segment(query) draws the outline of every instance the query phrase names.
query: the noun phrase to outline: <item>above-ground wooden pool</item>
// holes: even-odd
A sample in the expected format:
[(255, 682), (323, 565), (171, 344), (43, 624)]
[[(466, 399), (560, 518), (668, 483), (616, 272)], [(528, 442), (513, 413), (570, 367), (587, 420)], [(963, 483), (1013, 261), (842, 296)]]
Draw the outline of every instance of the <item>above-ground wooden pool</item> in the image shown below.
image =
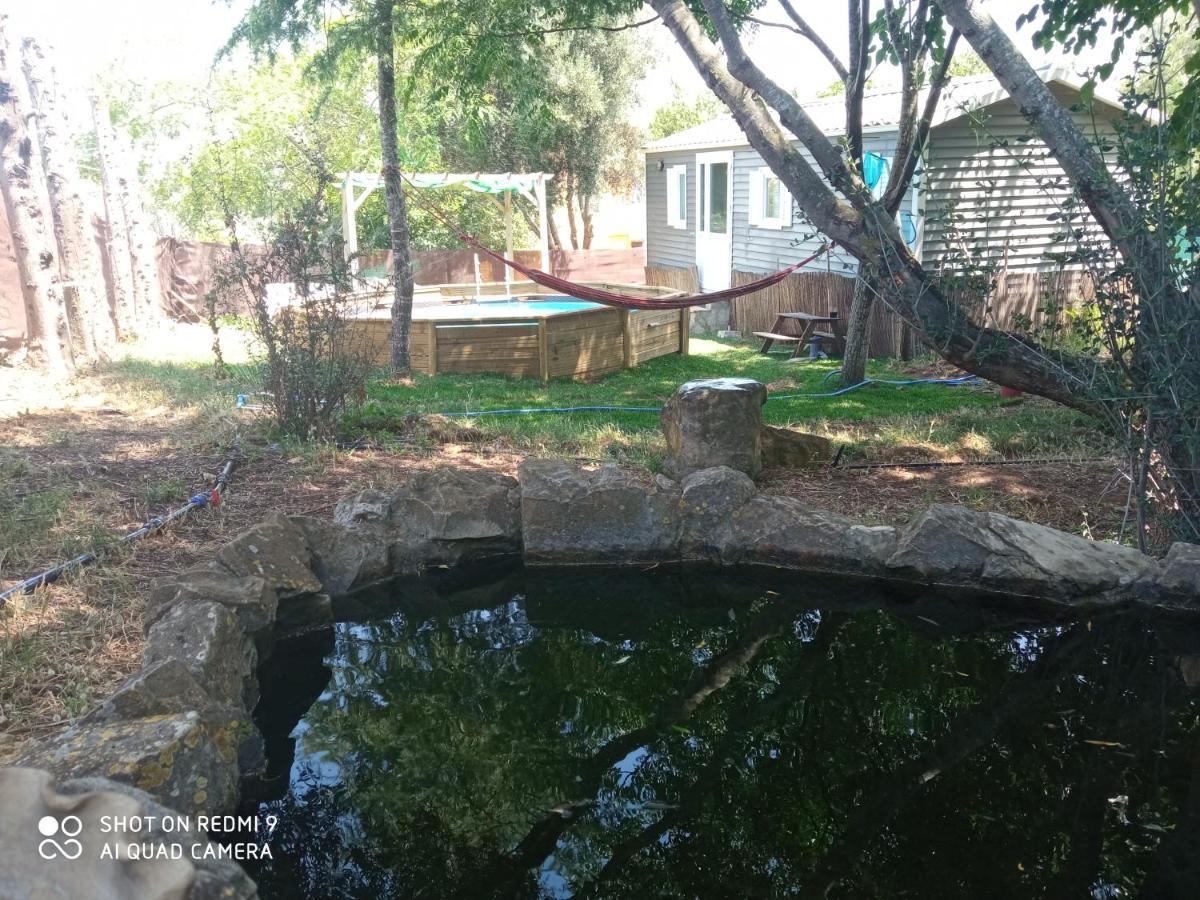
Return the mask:
[[(592, 377), (634, 366), (661, 355), (688, 352), (688, 310), (622, 310), (558, 295), (539, 294), (531, 282), (510, 283), (510, 295), (482, 296), (463, 302), (453, 302), (463, 286), (419, 287), (413, 312), (411, 356), (413, 370), (424, 374), (451, 373), (495, 373), (521, 377)], [(390, 303), (359, 314), (353, 319), (381, 365), (388, 363), (390, 327)], [(674, 296), (677, 292), (649, 286), (600, 285), (607, 289), (652, 298)]]

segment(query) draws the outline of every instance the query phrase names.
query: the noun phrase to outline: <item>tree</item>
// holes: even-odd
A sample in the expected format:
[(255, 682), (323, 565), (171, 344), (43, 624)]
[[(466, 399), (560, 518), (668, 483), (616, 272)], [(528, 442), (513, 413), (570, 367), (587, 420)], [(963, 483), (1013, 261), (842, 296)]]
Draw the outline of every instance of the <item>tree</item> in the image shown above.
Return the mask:
[(377, 18), (374, 24), (376, 44), (375, 48), (378, 71), (378, 94), (383, 176), (389, 220), (393, 258), (394, 299), (392, 309), (392, 329), (390, 341), (390, 361), (393, 378), (407, 376), (410, 371), (410, 339), (414, 285), (409, 246), (409, 233), (406, 206), (402, 183), (397, 138), (394, 24), (394, 0), (377, 0), (375, 11)]
[[(788, 0), (780, 0), (796, 30), (816, 47), (837, 73), (846, 110), (845, 136), (847, 153), (860, 178), (864, 174), (862, 107), (870, 70), (885, 57), (899, 68), (901, 77), (900, 132), (891, 175), (880, 199), (894, 217), (908, 191), (954, 58), (957, 34), (945, 39), (937, 12), (927, 0), (898, 6), (887, 0), (873, 19), (870, 0), (847, 0), (850, 57), (843, 63)], [(875, 298), (880, 291), (880, 278), (873, 263), (861, 262), (846, 330), (845, 348), (841, 374), (844, 384), (857, 384), (865, 379), (870, 340), (869, 325)], [(919, 104), (919, 93), (923, 86), (928, 91), (924, 105)], [(881, 41), (877, 53), (873, 52), (872, 36)]]
[(22, 65), (29, 89), (47, 186), (62, 271), (66, 281), (64, 292), (78, 351), (88, 360), (106, 358), (112, 351), (116, 336), (108, 305), (102, 263), (94, 240), (91, 219), (79, 187), (79, 171), (64, 111), (64, 105), (47, 59), (40, 46), (28, 39), (22, 43)]
[[(535, 58), (525, 67), (497, 72), (475, 92), (462, 89), (442, 102), (451, 112), (440, 131), (443, 149), (451, 163), (465, 170), (544, 170), (555, 174), (549, 185), (549, 203), (565, 208), (572, 248), (590, 248), (593, 232), (592, 220), (597, 196), (604, 192), (627, 196), (636, 184), (642, 133), (627, 122), (636, 83), (645, 73), (647, 62), (645, 43), (626, 32), (572, 31), (547, 35)], [(551, 233), (552, 246), (565, 246), (556, 233)]]
[[(319, 72), (336, 72), (336, 63), (343, 53), (368, 54), (376, 64), (382, 163), (381, 172), (384, 181), (393, 264), (392, 277), (394, 296), (392, 308), (391, 367), (392, 377), (406, 377), (410, 371), (410, 345), (413, 282), (407, 216), (398, 148), (395, 63), (395, 39), (397, 30), (406, 27), (397, 15), (395, 0), (363, 0), (349, 8), (346, 18), (330, 27), (328, 48), (315, 69)], [(257, 52), (264, 51), (273, 56), (279, 45), (287, 43), (298, 49), (305, 39), (326, 29), (323, 6), (296, 0), (257, 0), (237, 27), (227, 46), (247, 43)]]
[(26, 338), (31, 362), (55, 376), (65, 376), (73, 367), (70, 330), (59, 270), (58, 250), (54, 236), (43, 167), (34, 136), (28, 132), (26, 124), (34, 112), (25, 85), (16, 70), (16, 60), (8, 41), (5, 18), (0, 16), (0, 186), (11, 230), (26, 317)]
[[(722, 108), (711, 96), (702, 95), (690, 101), (685, 99), (681, 87), (673, 81), (672, 86), (672, 99), (655, 110), (649, 128), (649, 138), (656, 140), (711, 120), (721, 114)], [(840, 80), (836, 83), (841, 86)]]
[(107, 248), (113, 287), (116, 330), (121, 338), (131, 338), (139, 333), (139, 319), (134, 278), (134, 264), (127, 235), (129, 226), (122, 197), (122, 190), (112, 157), (117, 141), (106, 104), (94, 94), (91, 98), (93, 126), (96, 144), (96, 157), (105, 213), (105, 243)]

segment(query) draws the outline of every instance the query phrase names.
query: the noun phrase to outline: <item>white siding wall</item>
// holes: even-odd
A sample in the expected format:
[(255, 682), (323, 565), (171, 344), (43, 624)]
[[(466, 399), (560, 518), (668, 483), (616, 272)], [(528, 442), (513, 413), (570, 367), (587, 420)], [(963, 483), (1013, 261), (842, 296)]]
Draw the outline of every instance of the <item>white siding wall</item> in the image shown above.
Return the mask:
[[(1048, 270), (1057, 268), (1057, 264), (1044, 258), (1046, 252), (1062, 252), (1065, 247), (1052, 241), (1052, 235), (1062, 230), (1061, 223), (1048, 219), (1070, 195), (1062, 170), (1040, 140), (1019, 140), (1029, 133), (1029, 125), (1014, 102), (1007, 99), (968, 116), (963, 116), (933, 129), (926, 157), (927, 190), (922, 197), (926, 214), (922, 261), (926, 266), (936, 266), (958, 240), (980, 259), (990, 259), (1011, 269)], [(1074, 111), (1073, 118), (1090, 136), (1112, 135), (1113, 111), (1094, 114)], [(1052, 92), (1067, 106), (1078, 101), (1078, 93), (1059, 85), (1051, 85)]]
[[(758, 228), (749, 224), (749, 189), (751, 172), (764, 164), (758, 153), (749, 147), (734, 151), (733, 214), (733, 270), (756, 273), (775, 272), (816, 252), (826, 239), (809, 223), (797, 204), (793, 200), (793, 219), (791, 228)], [(837, 247), (833, 252), (810, 264), (810, 269), (849, 275), (857, 271), (857, 260)], [(866, 136), (863, 149), (890, 158), (894, 153), (897, 134), (891, 133)], [(900, 208), (902, 214), (911, 213), (911, 191)], [(800, 148), (805, 159), (816, 168), (807, 150)]]
[[(652, 153), (646, 155), (646, 232), (647, 264), (651, 266), (694, 266), (696, 261), (695, 202), (696, 177), (695, 152), (682, 152)], [(687, 229), (679, 229), (668, 224), (667, 205), (667, 180), (671, 167), (680, 164), (687, 165)], [(659, 161), (665, 164), (664, 171), (659, 171)]]

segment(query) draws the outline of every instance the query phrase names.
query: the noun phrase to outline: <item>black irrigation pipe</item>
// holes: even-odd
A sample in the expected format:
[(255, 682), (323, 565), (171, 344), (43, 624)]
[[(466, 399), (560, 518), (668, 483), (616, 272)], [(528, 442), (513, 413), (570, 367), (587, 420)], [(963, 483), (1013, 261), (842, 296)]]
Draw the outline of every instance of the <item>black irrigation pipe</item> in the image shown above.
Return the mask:
[(934, 461), (903, 463), (871, 463), (838, 465), (837, 461), (841, 454), (840, 448), (834, 462), (827, 468), (841, 470), (851, 470), (905, 468), (921, 469), (951, 467), (1029, 465), (1059, 463), (1110, 462), (1114, 460), (1112, 456), (1082, 457), (1033, 458), (975, 461)]
[[(235, 437), (212, 489), (194, 495), (182, 506), (163, 516), (152, 517), (137, 529), (125, 535), (119, 543), (129, 544), (161, 530), (171, 523), (185, 516), (195, 509), (219, 506), (232, 475), (242, 458), (240, 447), (240, 437)], [(4, 606), (12, 596), (25, 592), (31, 593), (38, 588), (56, 581), (64, 574), (73, 569), (87, 565), (98, 560), (105, 551), (98, 549), (80, 555), (31, 577), (12, 587), (0, 592), (0, 609)]]

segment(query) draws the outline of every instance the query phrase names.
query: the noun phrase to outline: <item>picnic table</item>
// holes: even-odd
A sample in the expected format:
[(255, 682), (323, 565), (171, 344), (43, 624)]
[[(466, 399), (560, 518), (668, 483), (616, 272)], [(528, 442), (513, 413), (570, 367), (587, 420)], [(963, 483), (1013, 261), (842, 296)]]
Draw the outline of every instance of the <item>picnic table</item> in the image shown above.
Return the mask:
[[(764, 340), (760, 353), (767, 354), (774, 343), (783, 343), (794, 344), (791, 359), (802, 358), (801, 354), (802, 348), (809, 347), (809, 358), (820, 358), (819, 344), (820, 340), (828, 340), (836, 344), (840, 343), (837, 327), (840, 318), (834, 310), (827, 315), (818, 315), (802, 312), (780, 312), (770, 332), (754, 332), (755, 336)], [(792, 321), (801, 323), (800, 334), (788, 334), (784, 331)], [(818, 329), (822, 325), (829, 325), (828, 329)]]

